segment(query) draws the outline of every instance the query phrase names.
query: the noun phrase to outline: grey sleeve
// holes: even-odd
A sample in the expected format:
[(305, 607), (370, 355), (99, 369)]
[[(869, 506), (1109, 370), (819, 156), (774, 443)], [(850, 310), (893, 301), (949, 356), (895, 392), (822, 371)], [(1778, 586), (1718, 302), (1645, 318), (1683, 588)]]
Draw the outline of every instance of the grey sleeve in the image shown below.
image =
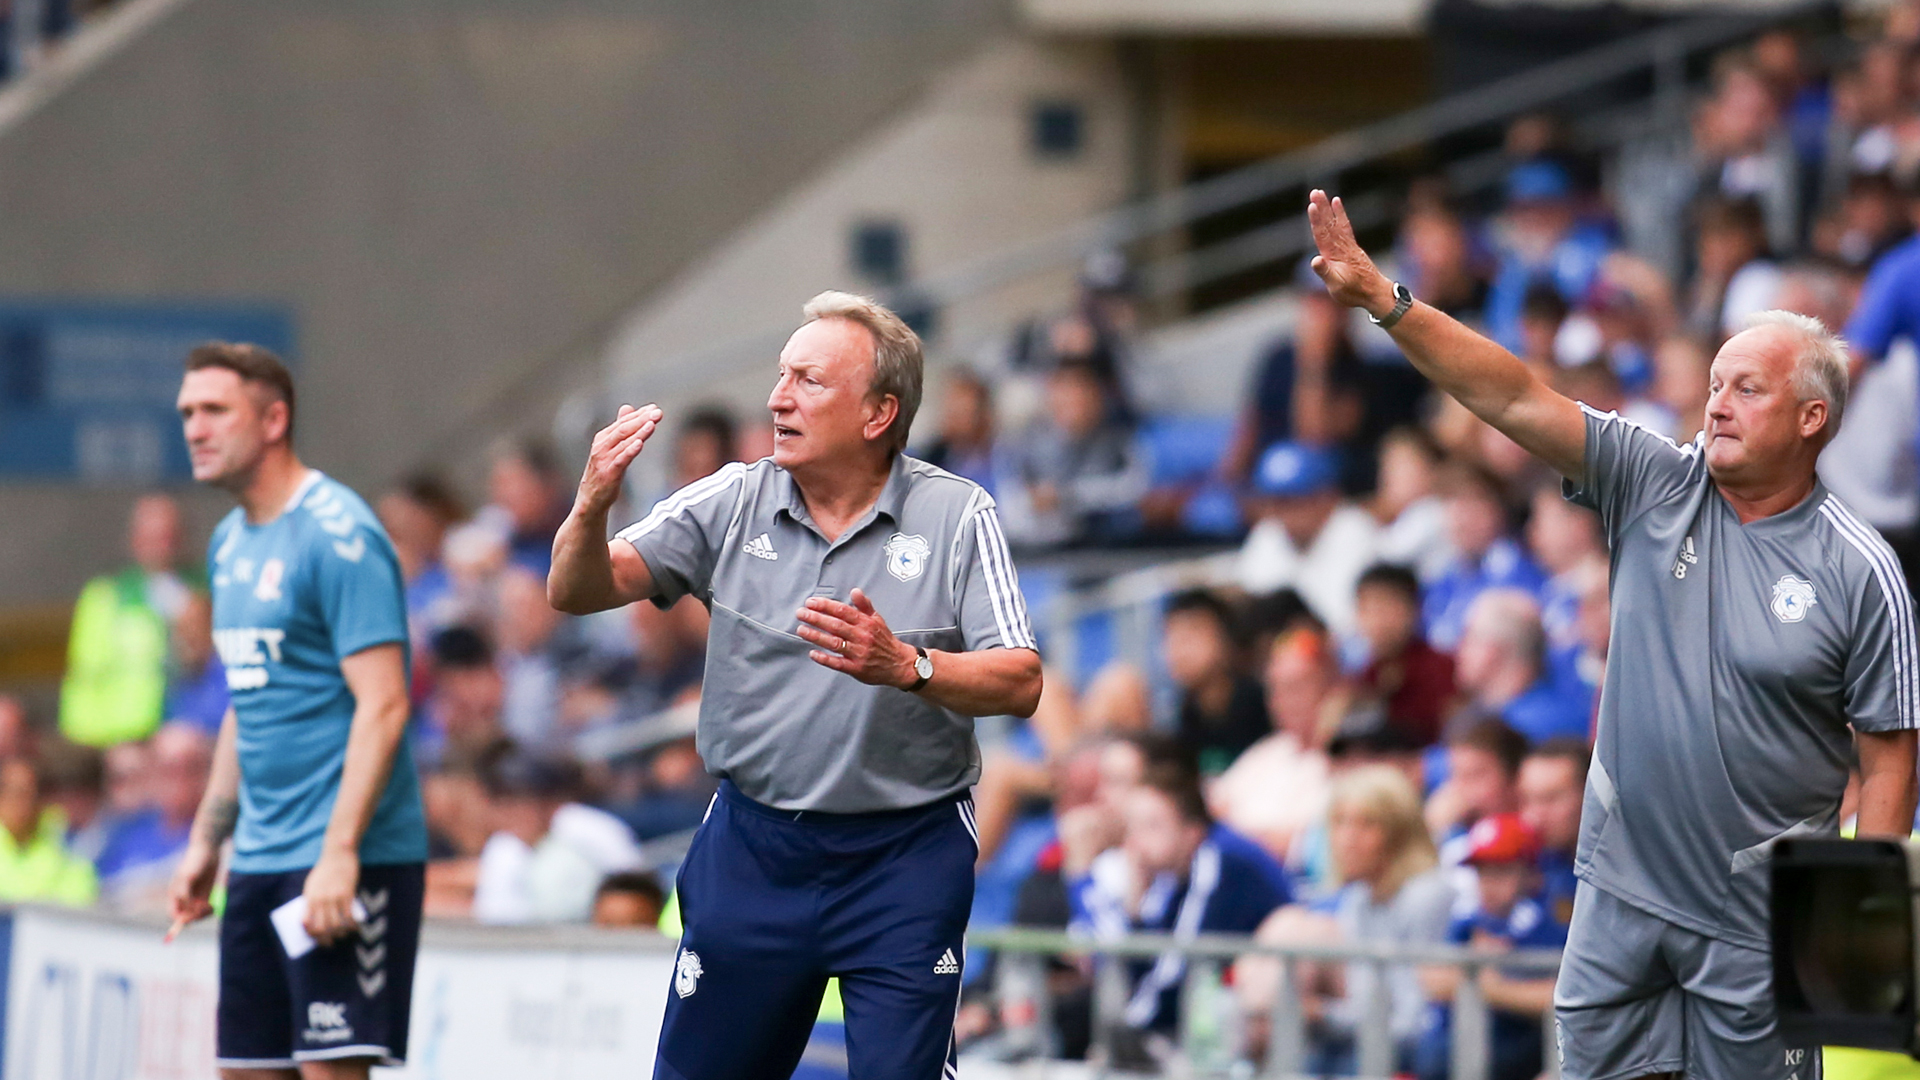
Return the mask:
[(1845, 714), (1857, 731), (1882, 732), (1920, 728), (1920, 657), (1917, 647), (1912, 599), (1891, 550), (1882, 543), (1855, 544), (1871, 570), (1856, 571), (1850, 645), (1843, 678)]
[(1023, 596), (993, 501), (983, 490), (975, 494), (954, 538), (953, 564), (955, 568), (954, 599), (955, 617), (969, 652), (997, 647), (1037, 649)]
[(1619, 529), (1636, 517), (1640, 510), (1665, 500), (1684, 487), (1702, 452), (1698, 443), (1683, 445), (1612, 412), (1603, 413), (1581, 404), (1586, 426), (1584, 476), (1577, 482), (1570, 478), (1563, 480), (1563, 495), (1570, 501), (1598, 512), (1610, 544), (1617, 536)]
[(615, 534), (632, 545), (645, 562), (657, 590), (653, 601), (664, 609), (689, 594), (704, 598), (711, 594), (711, 580), (716, 560), (743, 490), (747, 466), (733, 462), (712, 475), (689, 485), (660, 501), (646, 517)]

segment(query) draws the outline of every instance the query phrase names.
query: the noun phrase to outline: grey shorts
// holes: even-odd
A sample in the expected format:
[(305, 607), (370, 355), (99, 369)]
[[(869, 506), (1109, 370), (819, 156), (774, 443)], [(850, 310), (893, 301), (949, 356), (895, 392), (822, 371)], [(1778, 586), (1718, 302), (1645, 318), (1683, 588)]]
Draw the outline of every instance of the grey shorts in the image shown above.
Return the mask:
[(1564, 1080), (1625, 1080), (1672, 1071), (1692, 1080), (1818, 1080), (1821, 1073), (1818, 1047), (1787, 1047), (1775, 1030), (1769, 953), (1705, 936), (1652, 915), (1582, 881), (1577, 889), (1570, 932), (1555, 991), (1557, 1037)]

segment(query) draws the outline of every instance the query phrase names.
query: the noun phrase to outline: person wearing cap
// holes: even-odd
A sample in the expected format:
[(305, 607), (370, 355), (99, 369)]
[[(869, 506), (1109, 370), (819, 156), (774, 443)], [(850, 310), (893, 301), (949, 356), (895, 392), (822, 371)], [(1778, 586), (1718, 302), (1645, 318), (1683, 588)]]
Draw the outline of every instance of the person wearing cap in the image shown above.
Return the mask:
[(594, 440), (573, 510), (557, 536), (547, 594), (554, 607), (580, 615), (644, 600), (665, 607), (694, 595), (711, 613), (696, 744), (708, 771), (723, 781), (678, 873), (676, 896), (684, 927), (669, 984), (654, 1075), (662, 1080), (754, 1080), (793, 1073), (830, 978), (838, 978), (847, 1026), (848, 1075), (854, 1080), (940, 1075), (955, 1068), (953, 1032), (979, 848), (970, 790), (981, 774), (974, 717), (1034, 714), (1043, 684), (1040, 657), (992, 496), (975, 484), (903, 453), (921, 397), (924, 362), (920, 339), (899, 316), (871, 299), (830, 291), (815, 297), (781, 353), (769, 401), (775, 452), (752, 465), (734, 463), (676, 493), (608, 541), (608, 518), (626, 472), (664, 416), (658, 406), (626, 407)]
[(1581, 221), (1573, 180), (1563, 164), (1547, 159), (1535, 159), (1515, 165), (1505, 180), (1505, 210), (1493, 230), (1496, 266), (1485, 309), (1487, 335), (1512, 351), (1521, 350), (1520, 322), (1528, 291), (1537, 284), (1549, 285), (1570, 305), (1579, 303), (1592, 284), (1611, 245), (1603, 229)]
[[(1504, 952), (1517, 949), (1559, 950), (1567, 940), (1567, 925), (1555, 918), (1542, 892), (1542, 876), (1536, 862), (1540, 846), (1536, 834), (1517, 813), (1502, 813), (1481, 819), (1469, 832), (1466, 864), (1477, 872), (1477, 905), (1471, 913), (1456, 918), (1448, 931), (1447, 942), (1486, 951)], [(1479, 971), (1479, 985), (1491, 1009), (1490, 1080), (1532, 1080), (1543, 1069), (1541, 1016), (1551, 1007), (1554, 977), (1489, 967)], [(1451, 1004), (1463, 976), (1460, 968), (1435, 966), (1422, 972), (1421, 980), (1434, 1004), (1414, 1058), (1418, 1080), (1447, 1080), (1452, 1024)]]
[(1246, 500), (1247, 518), (1254, 523), (1239, 554), (1238, 583), (1249, 593), (1259, 595), (1290, 587), (1298, 592), (1315, 614), (1337, 633), (1346, 633), (1354, 626), (1354, 590), (1360, 576), (1374, 560), (1379, 528), (1370, 512), (1343, 497), (1339, 487), (1339, 459), (1335, 450), (1300, 442), (1282, 442), (1267, 449), (1255, 469)]

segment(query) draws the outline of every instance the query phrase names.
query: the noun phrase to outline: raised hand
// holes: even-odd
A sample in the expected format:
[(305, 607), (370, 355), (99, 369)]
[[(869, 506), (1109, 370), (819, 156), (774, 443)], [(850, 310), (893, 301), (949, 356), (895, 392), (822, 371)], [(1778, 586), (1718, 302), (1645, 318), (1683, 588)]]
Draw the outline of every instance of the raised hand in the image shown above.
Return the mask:
[(615, 420), (594, 437), (578, 492), (578, 500), (581, 508), (599, 511), (609, 509), (618, 498), (625, 472), (659, 424), (663, 414), (657, 405), (650, 404), (636, 409), (629, 405), (622, 405)]
[(1392, 286), (1359, 244), (1341, 199), (1328, 197), (1323, 190), (1315, 189), (1309, 195), (1308, 220), (1319, 254), (1312, 260), (1311, 267), (1325, 283), (1332, 298), (1342, 305), (1362, 308), (1377, 316), (1385, 316), (1394, 306)]

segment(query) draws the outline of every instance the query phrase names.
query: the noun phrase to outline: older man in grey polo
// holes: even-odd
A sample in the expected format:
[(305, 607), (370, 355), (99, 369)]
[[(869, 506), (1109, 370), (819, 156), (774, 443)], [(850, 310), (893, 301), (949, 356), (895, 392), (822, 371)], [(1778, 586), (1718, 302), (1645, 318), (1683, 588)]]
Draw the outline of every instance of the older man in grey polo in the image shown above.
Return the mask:
[(826, 292), (805, 307), (807, 321), (787, 343), (769, 405), (776, 433), (775, 455), (751, 465), (733, 464), (679, 491), (606, 543), (607, 515), (625, 470), (660, 421), (658, 408), (627, 409), (596, 438), (573, 512), (557, 538), (548, 596), (561, 609), (583, 613), (645, 598), (664, 606), (695, 595), (713, 615), (697, 743), (707, 765), (724, 783), (683, 864), (678, 885), (684, 928), (654, 1075), (665, 1080), (786, 1077), (800, 1057), (827, 978), (840, 978), (848, 1032), (849, 1072), (854, 1079), (952, 1076), (952, 1033), (977, 844), (968, 790), (980, 775), (973, 716), (1032, 713), (1040, 691), (1039, 658), (992, 499), (977, 485), (902, 454), (921, 391), (920, 341), (894, 314), (864, 298)]
[(1555, 998), (1563, 1071), (1568, 1080), (1618, 1080), (1671, 1074), (1729, 1080), (1807, 1080), (1820, 1074), (1818, 1047), (1785, 1046), (1776, 1031), (1767, 927), (1766, 857), (1781, 836), (1834, 830), (1854, 754), (1862, 775), (1857, 827), (1862, 834), (1906, 836), (1915, 810), (1915, 728), (1920, 725), (1920, 660), (1910, 596), (1888, 545), (1820, 484), (1813, 467), (1845, 411), (1845, 347), (1815, 319), (1768, 312), (1724, 344), (1713, 362), (1703, 430), (1688, 446), (1557, 395), (1512, 355), (1388, 282), (1359, 247), (1340, 204), (1315, 191), (1308, 210), (1320, 254), (1314, 265), (1337, 300), (1366, 309), (1441, 388), (1563, 474), (1570, 499), (1599, 510), (1612, 550), (1612, 635), (1575, 870), (1581, 881)]

